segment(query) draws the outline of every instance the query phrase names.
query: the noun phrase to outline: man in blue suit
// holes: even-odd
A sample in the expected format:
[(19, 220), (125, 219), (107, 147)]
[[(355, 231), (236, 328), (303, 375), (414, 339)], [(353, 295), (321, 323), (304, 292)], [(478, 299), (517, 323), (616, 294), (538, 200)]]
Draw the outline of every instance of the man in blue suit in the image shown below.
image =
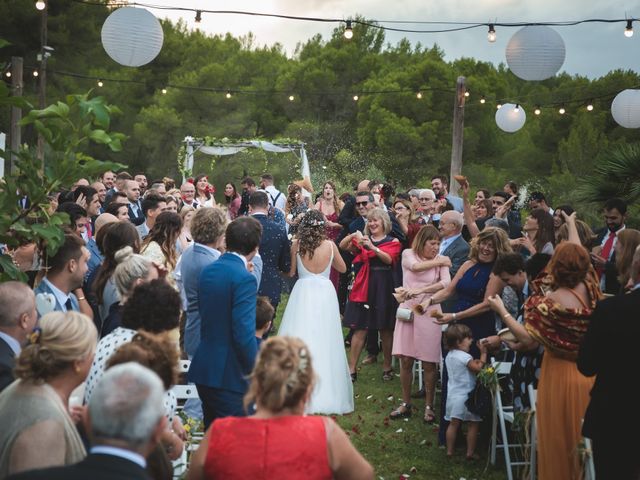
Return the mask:
[(187, 379), (196, 384), (203, 407), (205, 430), (216, 418), (247, 415), (243, 407), (243, 397), (248, 388), (247, 377), (253, 369), (257, 352), (257, 343), (255, 338), (257, 285), (256, 279), (248, 270), (248, 265), (259, 249), (262, 227), (258, 221), (250, 217), (240, 217), (228, 225), (225, 236), (227, 252), (216, 261), (203, 269), (199, 281), (199, 310), (201, 318), (201, 338), (190, 367)]
[(261, 191), (257, 191), (251, 194), (249, 201), (250, 215), (262, 225), (262, 236), (259, 253), (263, 263), (262, 275), (258, 295), (269, 297), (271, 304), (276, 312), (280, 300), (283, 282), (281, 274), (287, 274), (290, 269), (291, 258), (290, 253), (290, 244), (284, 226), (271, 219), (269, 212), (269, 200), (267, 194)]

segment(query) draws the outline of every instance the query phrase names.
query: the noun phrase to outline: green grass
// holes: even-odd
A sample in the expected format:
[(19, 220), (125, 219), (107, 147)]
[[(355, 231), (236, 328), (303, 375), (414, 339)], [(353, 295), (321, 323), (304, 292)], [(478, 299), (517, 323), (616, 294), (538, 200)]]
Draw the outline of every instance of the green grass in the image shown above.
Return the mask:
[[(506, 478), (506, 472), (498, 454), (497, 466), (487, 466), (489, 438), (480, 438), (477, 453), (481, 455), (482, 459), (471, 463), (465, 460), (464, 439), (459, 439), (461, 443), (453, 459), (447, 458), (445, 448), (438, 448), (437, 425), (427, 425), (423, 423), (424, 400), (414, 401), (417, 413), (407, 420), (389, 420), (388, 414), (400, 404), (401, 387), (399, 376), (388, 382), (382, 381), (382, 367), (379, 363), (360, 367), (357, 381), (354, 385), (355, 403), (355, 413), (335, 418), (338, 424), (347, 432), (356, 448), (361, 452), (374, 467), (378, 479), (398, 479), (405, 473), (411, 479), (485, 479), (494, 480)], [(279, 324), (286, 305), (287, 297), (283, 296), (276, 320), (276, 329)], [(437, 396), (435, 409), (438, 414), (439, 395)]]

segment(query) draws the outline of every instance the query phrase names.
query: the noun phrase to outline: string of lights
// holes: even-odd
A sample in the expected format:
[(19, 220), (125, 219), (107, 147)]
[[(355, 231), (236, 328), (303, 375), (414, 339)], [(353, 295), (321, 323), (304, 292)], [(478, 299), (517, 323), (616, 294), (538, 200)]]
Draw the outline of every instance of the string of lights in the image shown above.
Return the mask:
[[(528, 26), (538, 26), (567, 27), (595, 23), (602, 23), (606, 24), (621, 23), (625, 24), (624, 35), (630, 38), (633, 34), (633, 22), (640, 19), (627, 17), (623, 18), (594, 18), (574, 20), (531, 22), (469, 22), (447, 21), (395, 20), (374, 19), (368, 20), (357, 18), (347, 19), (343, 18), (317, 17), (237, 10), (213, 10), (176, 6), (159, 5), (151, 3), (130, 1), (123, 0), (109, 3), (109, 7), (121, 7), (125, 6), (140, 7), (159, 10), (185, 12), (193, 12), (197, 25), (201, 22), (203, 14), (222, 15), (235, 15), (274, 18), (280, 19), (321, 23), (336, 23), (345, 26), (345, 37), (349, 39), (353, 37), (352, 27), (357, 24), (382, 30), (405, 33), (431, 34), (456, 32), (484, 27), (488, 28), (488, 38), (490, 42), (494, 42), (496, 38), (496, 27), (517, 28)], [(429, 29), (400, 28), (392, 25), (436, 25), (447, 26), (447, 28)], [(104, 7), (105, 3), (92, 0), (73, 0), (77, 3)], [(44, 3), (43, 0), (39, 0), (38, 3)], [(350, 35), (346, 31), (351, 31)]]
[[(325, 96), (349, 98), (356, 102), (369, 95), (406, 94), (414, 96), (418, 101), (423, 99), (425, 93), (432, 91), (437, 92), (455, 94), (455, 89), (427, 87), (418, 90), (407, 88), (367, 90), (355, 89), (347, 91), (316, 91), (294, 92), (287, 90), (266, 90), (246, 88), (226, 88), (175, 84), (169, 82), (158, 90), (161, 94), (166, 95), (171, 90), (195, 91), (204, 93), (221, 94), (227, 99), (231, 99), (236, 96), (282, 96), (292, 102), (304, 97)], [(574, 111), (584, 107), (588, 112), (593, 111), (597, 103), (612, 99), (618, 94), (620, 90), (576, 98), (555, 100), (542, 103), (536, 102), (535, 98), (538, 94), (533, 93), (515, 98), (511, 97), (498, 98), (487, 95), (479, 95), (474, 99), (469, 89), (465, 93), (465, 107), (478, 108), (488, 103), (492, 103), (499, 109), (503, 104), (510, 103), (519, 106), (531, 105), (534, 115), (540, 115), (544, 109), (552, 109), (563, 115), (569, 111)], [(111, 83), (123, 83), (147, 86), (150, 82), (139, 80), (91, 75), (74, 72), (46, 69), (49, 75), (69, 77), (93, 81), (99, 89)], [(26, 68), (33, 71), (33, 77), (38, 77), (39, 69), (33, 66), (26, 66)], [(640, 84), (627, 87), (631, 90), (640, 88)], [(9, 79), (12, 73), (7, 69), (4, 75)]]

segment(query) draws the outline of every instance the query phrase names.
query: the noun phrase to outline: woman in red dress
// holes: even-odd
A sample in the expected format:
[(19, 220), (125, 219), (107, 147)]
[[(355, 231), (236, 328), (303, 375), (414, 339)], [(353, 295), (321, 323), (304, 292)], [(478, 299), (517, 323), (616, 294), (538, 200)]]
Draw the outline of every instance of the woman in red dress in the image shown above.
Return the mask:
[(354, 447), (345, 433), (330, 417), (304, 416), (305, 407), (313, 389), (314, 374), (311, 357), (305, 344), (299, 339), (291, 337), (272, 337), (263, 344), (252, 373), (249, 391), (245, 397), (245, 407), (255, 403), (256, 413), (249, 417), (230, 417), (218, 419), (214, 421), (192, 459), (187, 479), (192, 480), (221, 478), (272, 479), (284, 480), (303, 478), (310, 480), (339, 479), (370, 480), (374, 478), (373, 468)]
[[(325, 225), (327, 238), (332, 241), (336, 240), (340, 234), (343, 227), (338, 222), (338, 218), (343, 207), (344, 203), (337, 197), (334, 182), (328, 181), (324, 183), (322, 195), (318, 200), (314, 207), (325, 215), (326, 221)], [(332, 268), (330, 274), (330, 279), (337, 291), (338, 291), (340, 273)]]

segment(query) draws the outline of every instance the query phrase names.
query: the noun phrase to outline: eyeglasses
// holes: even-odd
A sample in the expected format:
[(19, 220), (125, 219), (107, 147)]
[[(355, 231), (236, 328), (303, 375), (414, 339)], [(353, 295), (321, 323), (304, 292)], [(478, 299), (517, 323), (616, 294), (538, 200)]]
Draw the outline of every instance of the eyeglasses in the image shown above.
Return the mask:
[(360, 202), (355, 202), (356, 206), (366, 206), (370, 203), (367, 201), (364, 201)]

